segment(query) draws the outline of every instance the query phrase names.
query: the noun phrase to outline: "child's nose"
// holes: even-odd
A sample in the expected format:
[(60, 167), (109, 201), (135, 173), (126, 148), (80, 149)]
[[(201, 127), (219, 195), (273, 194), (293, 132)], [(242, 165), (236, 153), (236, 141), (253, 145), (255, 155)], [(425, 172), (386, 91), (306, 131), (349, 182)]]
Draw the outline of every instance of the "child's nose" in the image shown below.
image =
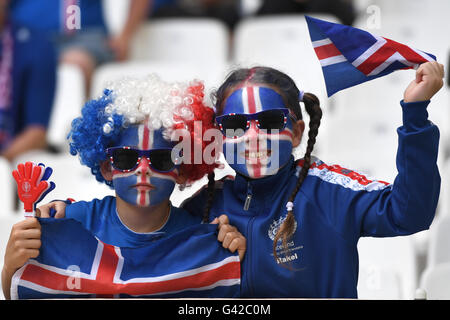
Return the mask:
[(246, 134), (249, 139), (257, 139), (259, 134), (259, 129), (257, 125), (256, 120), (250, 120), (250, 126), (246, 133)]
[(246, 133), (245, 134), (247, 140), (254, 141), (258, 140), (260, 137), (259, 138), (260, 133), (259, 129), (256, 123), (256, 120), (250, 120), (250, 128), (248, 128)]
[(148, 159), (146, 157), (142, 157), (136, 170), (136, 174), (139, 175), (145, 175), (149, 176), (151, 173), (151, 171)]

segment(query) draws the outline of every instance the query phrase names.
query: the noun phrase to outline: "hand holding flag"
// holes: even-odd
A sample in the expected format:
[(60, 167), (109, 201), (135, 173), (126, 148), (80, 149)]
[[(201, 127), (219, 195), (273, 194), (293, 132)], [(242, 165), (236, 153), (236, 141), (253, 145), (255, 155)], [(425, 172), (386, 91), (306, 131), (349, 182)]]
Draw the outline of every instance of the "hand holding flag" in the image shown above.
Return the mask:
[(215, 219), (210, 224), (218, 224), (218, 241), (221, 242), (223, 247), (233, 253), (237, 251), (239, 255), (240, 261), (242, 261), (244, 257), (246, 249), (246, 239), (237, 229), (237, 228), (229, 224), (229, 220), (227, 215), (223, 214)]
[(432, 99), (430, 98), (441, 89), (443, 85), (444, 69), (443, 65), (437, 62), (428, 62), (421, 65), (416, 72), (416, 77), (409, 85), (405, 91), (404, 96), (404, 101), (407, 102), (426, 101)]

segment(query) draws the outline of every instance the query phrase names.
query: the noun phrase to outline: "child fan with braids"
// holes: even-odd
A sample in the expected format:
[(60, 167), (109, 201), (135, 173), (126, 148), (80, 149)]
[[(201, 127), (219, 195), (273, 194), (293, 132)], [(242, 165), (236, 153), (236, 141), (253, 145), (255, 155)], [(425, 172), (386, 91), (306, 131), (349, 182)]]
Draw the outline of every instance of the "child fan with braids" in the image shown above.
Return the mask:
[[(403, 112), (403, 125), (398, 129), (399, 141), (397, 160), (398, 174), (393, 184), (369, 179), (359, 173), (334, 165), (329, 165), (313, 157), (312, 153), (319, 129), (322, 113), (317, 97), (310, 93), (302, 93), (289, 76), (277, 70), (265, 67), (237, 70), (231, 73), (216, 93), (216, 122), (224, 136), (223, 149), (226, 160), (236, 172), (235, 178), (214, 182), (214, 176), (210, 173), (208, 186), (183, 203), (182, 207), (193, 212), (207, 203), (205, 211), (211, 219), (225, 212), (231, 224), (237, 227), (247, 239), (247, 252), (243, 267), (241, 294), (245, 297), (357, 298), (358, 264), (357, 242), (361, 236), (385, 237), (411, 234), (428, 228), (433, 220), (439, 196), (440, 180), (437, 164), (439, 129), (428, 120), (427, 106), (431, 97), (442, 87), (443, 67), (437, 63), (425, 63), (417, 70), (416, 77), (405, 91), (401, 104)], [(306, 151), (302, 159), (295, 161), (291, 152), (301, 141), (304, 128), (299, 102), (303, 103), (310, 117)]]

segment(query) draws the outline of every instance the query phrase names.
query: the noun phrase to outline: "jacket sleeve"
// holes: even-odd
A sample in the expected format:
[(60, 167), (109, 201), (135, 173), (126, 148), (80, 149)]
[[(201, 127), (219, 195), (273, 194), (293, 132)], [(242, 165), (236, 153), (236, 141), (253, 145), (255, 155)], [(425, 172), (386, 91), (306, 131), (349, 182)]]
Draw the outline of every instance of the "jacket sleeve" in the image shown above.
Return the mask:
[(347, 183), (321, 183), (319, 187), (308, 196), (313, 197), (321, 197), (322, 202), (317, 198), (314, 202), (319, 203), (319, 207), (326, 222), (334, 228), (344, 238), (354, 243), (362, 236), (386, 237), (390, 236), (407, 235), (429, 228), (434, 217), (438, 201), (441, 181), (437, 165), (439, 137), (439, 129), (428, 118), (427, 107), (430, 101), (410, 103), (401, 101), (403, 113), (403, 124), (397, 131), (399, 137), (396, 164), (398, 172), (393, 184), (376, 188), (361, 187), (355, 188)]
[[(410, 103), (401, 101), (403, 120), (403, 124), (397, 131), (399, 140), (396, 162), (398, 173), (392, 185), (381, 192), (376, 192), (372, 195), (368, 194), (366, 208), (363, 203), (360, 211), (355, 211), (356, 227), (359, 231), (360, 236), (390, 236), (411, 234), (429, 228), (434, 217), (438, 202), (441, 181), (437, 165), (439, 138), (439, 131), (436, 125), (429, 121), (427, 107), (430, 101)], [(362, 196), (360, 200), (364, 202), (366, 197)]]

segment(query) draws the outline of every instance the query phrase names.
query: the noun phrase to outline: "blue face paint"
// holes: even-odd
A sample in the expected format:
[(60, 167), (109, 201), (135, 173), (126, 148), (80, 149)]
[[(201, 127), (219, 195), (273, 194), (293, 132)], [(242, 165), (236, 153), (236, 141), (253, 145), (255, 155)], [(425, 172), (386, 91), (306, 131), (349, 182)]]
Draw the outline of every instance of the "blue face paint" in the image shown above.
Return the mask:
[[(123, 172), (113, 169), (113, 186), (118, 197), (131, 204), (144, 207), (156, 205), (161, 203), (169, 198), (175, 186), (175, 180), (178, 174), (178, 169), (165, 173), (161, 173), (153, 170), (149, 165), (148, 161), (144, 156), (139, 163), (136, 169), (130, 172)], [(132, 126), (124, 130), (120, 140), (116, 146), (122, 147), (127, 146), (143, 150), (163, 148), (172, 148), (173, 144), (162, 137), (162, 129), (154, 130), (149, 129), (148, 124), (142, 124), (137, 126)]]
[[(231, 167), (237, 172), (245, 176), (252, 178), (261, 178), (270, 175), (276, 174), (280, 168), (284, 166), (290, 159), (293, 147), (292, 142), (292, 133), (293, 123), (288, 116), (285, 129), (278, 132), (267, 132), (258, 128), (254, 119), (250, 121), (250, 128), (246, 130), (244, 135), (238, 138), (224, 138), (223, 151), (226, 160)], [(252, 114), (272, 109), (287, 108), (281, 96), (274, 90), (266, 87), (252, 86), (247, 86), (233, 92), (227, 99), (225, 103), (223, 113), (224, 115), (233, 113), (240, 114)]]

